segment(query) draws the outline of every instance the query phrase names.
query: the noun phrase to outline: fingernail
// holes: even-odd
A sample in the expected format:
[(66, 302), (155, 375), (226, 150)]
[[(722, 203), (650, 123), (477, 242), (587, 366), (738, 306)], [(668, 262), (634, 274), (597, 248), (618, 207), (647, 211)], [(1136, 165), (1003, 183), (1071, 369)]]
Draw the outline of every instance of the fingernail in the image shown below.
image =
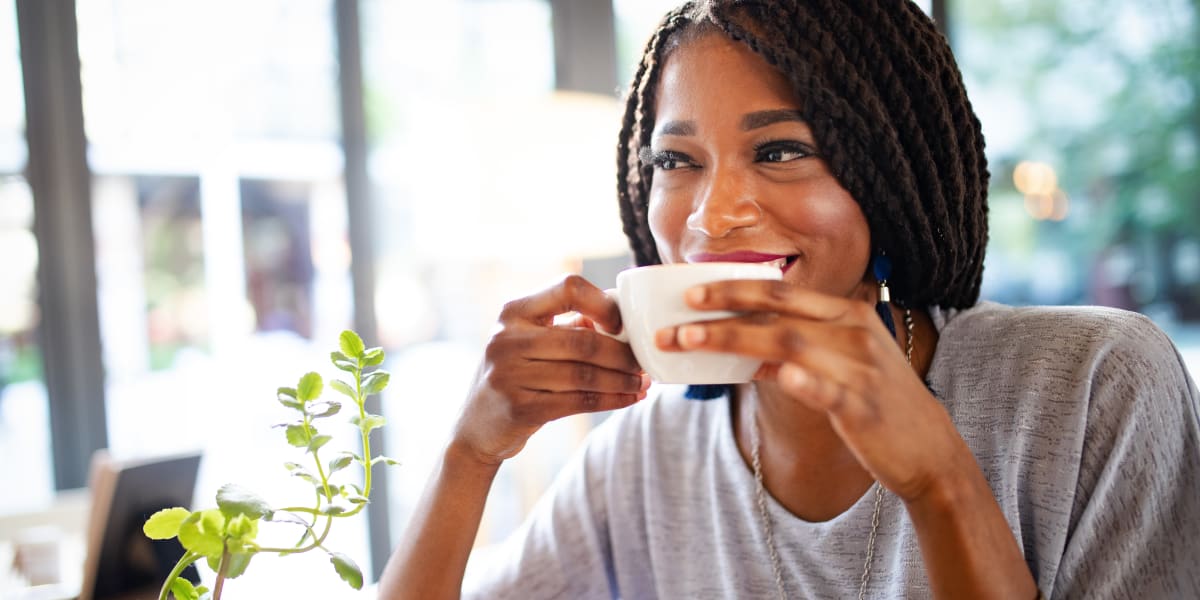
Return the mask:
[(794, 365), (786, 365), (782, 370), (781, 376), (785, 379), (785, 383), (791, 387), (802, 388), (807, 384), (809, 377), (805, 370)]
[(707, 299), (707, 290), (706, 286), (695, 286), (685, 291), (685, 300), (692, 304), (701, 304)]
[(647, 374), (642, 374), (641, 377), (640, 390), (644, 392), (650, 387), (651, 383), (651, 377)]
[(674, 328), (664, 328), (655, 331), (655, 344), (659, 347), (669, 347), (673, 342), (676, 336)]
[(678, 338), (681, 346), (696, 346), (701, 344), (705, 341), (707, 336), (705, 328), (699, 325), (686, 325), (679, 328), (678, 333)]
[(636, 396), (636, 397), (638, 401), (643, 400), (647, 397), (648, 393), (647, 391), (640, 391)]

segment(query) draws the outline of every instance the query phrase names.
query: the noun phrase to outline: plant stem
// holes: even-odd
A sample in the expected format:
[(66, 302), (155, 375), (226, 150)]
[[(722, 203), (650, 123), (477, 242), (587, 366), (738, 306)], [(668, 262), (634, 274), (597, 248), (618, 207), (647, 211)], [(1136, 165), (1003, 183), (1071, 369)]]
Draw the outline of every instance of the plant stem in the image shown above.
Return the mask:
[[(325, 495), (332, 504), (333, 500), (331, 493), (327, 477), (322, 464), (319, 458), (318, 450), (314, 449), (312, 452), (320, 477)], [(311, 440), (312, 434), (310, 427), (310, 418), (306, 411), (304, 414), (303, 423), (307, 435)], [(320, 505), (320, 498), (318, 495), (318, 510)]]
[(229, 567), (230, 558), (230, 554), (228, 550), (228, 546), (226, 543), (221, 557), (217, 574), (217, 578), (214, 584), (214, 588), (212, 600), (220, 600), (223, 588), (223, 584), (226, 578), (227, 571)]
[(187, 567), (199, 559), (201, 555), (188, 550), (180, 559), (167, 577), (160, 591), (158, 600), (167, 600), (170, 592), (171, 585), (181, 574)]
[(284, 553), (297, 554), (307, 552), (321, 546), (330, 532), (333, 519), (333, 515), (328, 515), (326, 522), (325, 527), (320, 536), (316, 536), (314, 531), (312, 535), (314, 541), (310, 545), (300, 548), (287, 548), (259, 547), (258, 552)]
[[(361, 431), (362, 442), (363, 446), (364, 476), (364, 481), (363, 498), (369, 498), (370, 494), (372, 478), (372, 457), (370, 452), (369, 431)], [(365, 399), (362, 394), (360, 385), (357, 390), (359, 398), (360, 420), (366, 420)], [(357, 380), (361, 382), (361, 373)]]
[[(363, 430), (361, 434), (363, 446), (364, 476), (364, 485), (363, 496), (369, 499), (369, 493), (371, 486), (372, 457), (370, 451), (369, 438), (370, 432)], [(362, 369), (361, 364), (356, 374), (356, 390), (357, 402), (360, 413), (360, 423), (366, 419), (365, 403), (366, 399), (362, 392), (361, 384), (362, 378)]]

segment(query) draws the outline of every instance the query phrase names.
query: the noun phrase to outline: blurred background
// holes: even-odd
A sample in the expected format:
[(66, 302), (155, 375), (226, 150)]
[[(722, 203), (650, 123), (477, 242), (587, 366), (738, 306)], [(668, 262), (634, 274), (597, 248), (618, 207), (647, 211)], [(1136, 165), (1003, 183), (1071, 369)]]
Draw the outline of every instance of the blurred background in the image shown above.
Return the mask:
[[(373, 581), (404, 525), (452, 424), (502, 303), (577, 271), (603, 283), (629, 262), (616, 208), (614, 154), (622, 94), (645, 41), (673, 1), (653, 0), (278, 0), (186, 2), (181, 0), (0, 0), (0, 490), (0, 519), (19, 526), (87, 482), (88, 457), (101, 447), (124, 459), (203, 450), (196, 503), (209, 507), (220, 484), (239, 481), (282, 503), (307, 493), (280, 465), (293, 457), (274, 423), (286, 418), (273, 393), (309, 369), (332, 375), (327, 358), (343, 328), (352, 327), (387, 351), (393, 384), (376, 406), (390, 421), (376, 444), (404, 464), (389, 471), (367, 518), (345, 525), (330, 545), (354, 557)], [(1200, 7), (1196, 0), (943, 0), (921, 2), (951, 39), (986, 135), (992, 174), (991, 225), (983, 297), (1012, 304), (1103, 304), (1145, 313), (1170, 334), (1193, 373), (1200, 372)], [(511, 532), (596, 419), (580, 417), (552, 423), (500, 471), (478, 539), (484, 546)], [(247, 597), (341, 594), (344, 587), (320, 555), (310, 561), (329, 576), (287, 577), (306, 557), (259, 561), (237, 584)]]

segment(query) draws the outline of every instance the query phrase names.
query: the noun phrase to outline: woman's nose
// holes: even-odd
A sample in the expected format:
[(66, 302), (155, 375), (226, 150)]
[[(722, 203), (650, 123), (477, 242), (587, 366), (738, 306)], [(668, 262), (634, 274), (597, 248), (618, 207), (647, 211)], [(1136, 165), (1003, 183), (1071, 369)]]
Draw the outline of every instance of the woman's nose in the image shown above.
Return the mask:
[(738, 229), (754, 226), (762, 219), (762, 211), (754, 197), (752, 187), (731, 174), (718, 173), (713, 178), (686, 221), (687, 229), (700, 232), (711, 238), (721, 238)]

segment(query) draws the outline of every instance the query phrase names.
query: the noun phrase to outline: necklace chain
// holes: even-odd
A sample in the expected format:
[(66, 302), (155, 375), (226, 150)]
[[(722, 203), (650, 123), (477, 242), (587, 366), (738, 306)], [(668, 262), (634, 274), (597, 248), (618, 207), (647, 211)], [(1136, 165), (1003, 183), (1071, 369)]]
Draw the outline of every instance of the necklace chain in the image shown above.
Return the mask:
[[(766, 496), (761, 464), (760, 451), (761, 441), (756, 409), (750, 422), (752, 467), (756, 485), (756, 503), (761, 518), (778, 594), (780, 600), (787, 600), (783, 582), (781, 562), (774, 539), (774, 531), (766, 503)], [(874, 548), (879, 521), (884, 489), (882, 485), (874, 482), (875, 496), (870, 529), (858, 596), (859, 600), (865, 600), (874, 554)], [(903, 314), (906, 333), (905, 354), (908, 364), (912, 365), (913, 339), (913, 321), (910, 310), (906, 308)]]

